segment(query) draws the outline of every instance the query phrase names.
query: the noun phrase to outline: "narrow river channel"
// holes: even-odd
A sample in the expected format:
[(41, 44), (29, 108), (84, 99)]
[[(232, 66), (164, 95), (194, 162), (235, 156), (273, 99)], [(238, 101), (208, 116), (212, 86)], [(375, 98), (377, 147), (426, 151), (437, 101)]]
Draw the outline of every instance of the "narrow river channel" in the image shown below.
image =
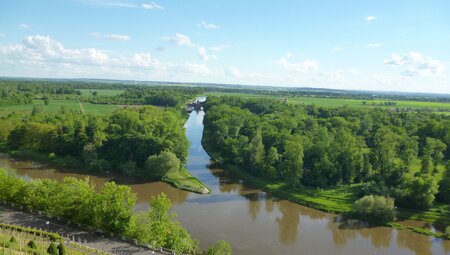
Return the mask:
[[(185, 127), (190, 144), (187, 168), (191, 173), (212, 189), (212, 193), (208, 195), (195, 194), (179, 190), (161, 182), (129, 185), (138, 196), (137, 210), (147, 210), (149, 197), (162, 192), (166, 192), (174, 204), (173, 211), (178, 214), (178, 218), (193, 236), (200, 240), (201, 246), (205, 248), (220, 239), (226, 240), (233, 245), (233, 254), (310, 254), (314, 255), (329, 254), (412, 254), (420, 255), (437, 254), (450, 254), (450, 241), (418, 234), (408, 231), (401, 231), (384, 227), (370, 227), (359, 221), (344, 221), (335, 215), (325, 213), (273, 197), (262, 191), (246, 186), (243, 182), (224, 171), (210, 166), (210, 158), (201, 145), (204, 111), (194, 112), (190, 115)], [(108, 179), (88, 175), (63, 172), (28, 161), (17, 161), (6, 159), (0, 159), (0, 168), (7, 168), (26, 178), (51, 178), (60, 180), (65, 176), (74, 176), (81, 179), (87, 176), (94, 182), (98, 184), (104, 183)], [(412, 224), (424, 225), (420, 221)]]

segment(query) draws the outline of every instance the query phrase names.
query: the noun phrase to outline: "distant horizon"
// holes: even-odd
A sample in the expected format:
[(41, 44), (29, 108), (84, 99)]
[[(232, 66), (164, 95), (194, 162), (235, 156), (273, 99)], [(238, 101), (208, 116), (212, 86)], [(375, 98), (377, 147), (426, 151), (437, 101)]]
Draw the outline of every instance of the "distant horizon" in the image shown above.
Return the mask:
[(67, 79), (81, 77), (94, 79), (134, 80), (138, 81), (161, 80), (172, 82), (239, 84), (267, 86), (326, 88), (332, 89), (432, 93), (450, 94), (450, 50), (450, 16), (448, 12), (450, 4), (447, 0), (351, 1), (305, 1), (287, 0), (275, 3), (267, 0), (258, 1), (218, 0), (187, 1), (165, 0), (73, 0), (54, 1), (6, 0), (0, 2), (0, 76), (17, 77), (46, 77)]
[[(72, 80), (82, 82), (85, 80), (110, 81), (111, 83), (115, 83), (119, 84), (124, 82), (151, 83), (162, 83), (161, 85), (165, 85), (163, 83), (182, 84), (197, 86), (202, 85), (206, 87), (209, 85), (215, 85), (220, 86), (220, 85), (232, 87), (239, 87), (260, 88), (287, 89), (309, 89), (337, 91), (359, 92), (368, 93), (376, 93), (385, 94), (392, 93), (409, 94), (437, 95), (446, 96), (450, 97), (450, 93), (431, 92), (415, 91), (403, 91), (381, 90), (350, 89), (342, 88), (313, 87), (309, 86), (292, 86), (274, 85), (252, 84), (226, 83), (204, 82), (171, 81), (157, 80), (144, 80), (122, 79), (97, 78), (75, 77), (70, 78), (58, 77), (31, 77), (21, 76), (23, 77), (15, 76), (0, 76), (0, 79), (11, 79), (44, 80)], [(135, 85), (146, 85), (144, 84), (130, 84), (130, 86)]]

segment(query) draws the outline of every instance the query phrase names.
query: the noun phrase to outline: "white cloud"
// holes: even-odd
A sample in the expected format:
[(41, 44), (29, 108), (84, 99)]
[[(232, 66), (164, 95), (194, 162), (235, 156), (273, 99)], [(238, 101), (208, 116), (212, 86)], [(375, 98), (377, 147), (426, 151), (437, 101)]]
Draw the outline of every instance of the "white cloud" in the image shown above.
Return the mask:
[(369, 44), (368, 44), (364, 47), (367, 48), (376, 48), (384, 46), (380, 43), (371, 43)]
[(338, 46), (335, 46), (333, 49), (333, 51), (338, 51), (342, 50), (342, 48)]
[(230, 45), (222, 44), (224, 45), (220, 45), (214, 46), (209, 48), (209, 50), (214, 51), (221, 51), (230, 47)]
[(276, 60), (277, 65), (278, 64), (289, 71), (304, 72), (316, 71), (317, 70), (319, 66), (319, 62), (315, 60), (303, 60), (305, 61), (295, 63), (290, 61), (291, 57), (293, 56), (291, 52), (287, 52), (285, 56), (280, 58), (281, 59)]
[(169, 41), (178, 45), (191, 47), (195, 47), (195, 44), (192, 43), (190, 38), (186, 35), (180, 33), (176, 33), (174, 36), (166, 37), (164, 39)]
[(113, 34), (108, 34), (104, 35), (100, 33), (96, 32), (93, 32), (89, 33), (89, 35), (95, 38), (100, 39), (105, 39), (113, 41), (127, 41), (131, 40), (131, 37), (127, 35)]
[(217, 59), (217, 56), (212, 54), (208, 54), (206, 49), (203, 47), (198, 47), (198, 54), (202, 60), (206, 61), (215, 60)]
[(2, 33), (0, 33), (0, 38), (2, 38), (6, 37), (6, 34)]
[(369, 23), (370, 23), (376, 20), (377, 19), (379, 19), (377, 17), (373, 16), (369, 16), (364, 19)]
[(206, 22), (207, 21), (201, 21), (197, 26), (210, 30), (218, 29), (220, 27), (216, 25), (215, 24)]
[(411, 51), (401, 56), (395, 53), (391, 56), (393, 57), (389, 60), (384, 60), (385, 64), (396, 66), (401, 66), (404, 68), (400, 74), (405, 77), (424, 76), (437, 75), (443, 73), (445, 69), (445, 66), (443, 62), (433, 59), (421, 53)]
[(154, 2), (150, 3), (143, 3), (142, 6), (141, 4), (142, 8), (149, 10), (164, 10), (164, 8), (156, 3)]
[(114, 41), (127, 41), (131, 39), (130, 37), (126, 35), (112, 34), (107, 34), (109, 35), (105, 35), (104, 38)]
[(224, 74), (227, 76), (235, 77), (239, 77), (241, 74), (239, 69), (235, 67), (228, 67), (224, 69)]
[(102, 78), (107, 77), (114, 78), (118, 78), (170, 80), (176, 81), (185, 80), (198, 81), (200, 77), (208, 77), (216, 73), (212, 72), (206, 65), (189, 62), (175, 63), (165, 63), (153, 57), (150, 53), (144, 52), (136, 53), (129, 55), (114, 55), (95, 48), (89, 48), (71, 49), (67, 48), (61, 43), (48, 36), (35, 35), (26, 37), (21, 43), (9, 45), (0, 45), (0, 75), (47, 77), (93, 77)]
[(30, 28), (31, 27), (27, 24), (22, 23), (22, 24), (19, 25), (19, 28), (26, 29)]

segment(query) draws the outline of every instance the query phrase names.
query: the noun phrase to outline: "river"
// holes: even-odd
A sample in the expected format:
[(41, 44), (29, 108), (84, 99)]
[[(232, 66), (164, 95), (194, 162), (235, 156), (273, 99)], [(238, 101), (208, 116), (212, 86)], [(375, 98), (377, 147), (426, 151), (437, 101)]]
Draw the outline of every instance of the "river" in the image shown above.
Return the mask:
[[(205, 195), (196, 194), (176, 189), (162, 182), (129, 185), (138, 197), (136, 210), (147, 210), (150, 197), (164, 191), (174, 204), (172, 210), (181, 222), (194, 237), (200, 240), (201, 247), (205, 248), (221, 238), (233, 244), (233, 254), (310, 254), (314, 255), (327, 254), (412, 254), (420, 255), (437, 254), (450, 254), (450, 241), (386, 227), (369, 227), (363, 222), (352, 220), (343, 220), (338, 216), (326, 213), (273, 197), (263, 191), (246, 186), (243, 182), (221, 169), (211, 167), (210, 158), (201, 145), (204, 111), (194, 112), (190, 114), (185, 126), (187, 136), (190, 141), (189, 155), (187, 169), (211, 189), (211, 194)], [(18, 161), (7, 159), (0, 159), (0, 168), (7, 168), (26, 178), (51, 178), (60, 180), (66, 176), (81, 178), (88, 177), (97, 184), (102, 184), (108, 180), (105, 178), (61, 171), (29, 161)], [(426, 224), (421, 222), (413, 222), (419, 225)]]

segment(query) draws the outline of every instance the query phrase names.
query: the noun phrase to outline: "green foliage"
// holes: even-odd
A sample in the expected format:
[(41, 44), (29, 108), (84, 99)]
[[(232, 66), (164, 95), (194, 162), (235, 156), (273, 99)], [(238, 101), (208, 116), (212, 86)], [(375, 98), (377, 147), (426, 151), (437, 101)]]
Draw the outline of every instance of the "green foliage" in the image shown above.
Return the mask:
[(37, 245), (36, 244), (33, 240), (31, 240), (27, 243), (27, 247), (31, 249), (37, 249)]
[(355, 212), (367, 218), (373, 217), (380, 220), (385, 221), (390, 221), (394, 220), (395, 216), (395, 210), (394, 199), (388, 197), (368, 195), (363, 197), (355, 202)]
[(12, 235), (9, 242), (11, 243), (15, 243), (13, 244), (17, 243), (17, 241), (15, 237), (13, 236)]
[(436, 195), (438, 191), (438, 186), (436, 180), (432, 175), (428, 174), (422, 174), (412, 177), (407, 177), (404, 184), (399, 190), (397, 195), (401, 204), (406, 206), (415, 208), (424, 209), (428, 208), (433, 205)]
[[(72, 221), (92, 226), (96, 228), (137, 239), (144, 242), (186, 253), (193, 254), (198, 251), (198, 241), (193, 239), (175, 218), (174, 214), (169, 212), (171, 203), (167, 196), (163, 193), (151, 199), (149, 211), (146, 215), (135, 214), (134, 210), (136, 199), (136, 194), (131, 192), (129, 187), (109, 182), (96, 189), (89, 179), (81, 180), (71, 177), (67, 177), (61, 182), (45, 179), (34, 180), (27, 182), (13, 175), (8, 174), (5, 170), (0, 169), (0, 200), (12, 202), (34, 209), (44, 211), (52, 215), (59, 216)], [(30, 232), (49, 237), (53, 241), (62, 242), (59, 235), (21, 227), (13, 227), (18, 231)], [(0, 223), (1, 228), (12, 228), (12, 226)], [(62, 247), (58, 247), (57, 253), (61, 254)]]
[(169, 151), (164, 151), (157, 155), (149, 156), (146, 161), (145, 167), (147, 171), (147, 176), (158, 177), (162, 177), (170, 173), (176, 173), (180, 171), (181, 166), (180, 161), (175, 154)]
[(60, 242), (58, 246), (57, 247), (58, 251), (58, 255), (66, 255), (66, 248), (63, 242)]
[(206, 254), (207, 255), (231, 255), (232, 253), (232, 249), (231, 245), (227, 242), (223, 240), (219, 240), (218, 242), (207, 249)]
[(47, 249), (47, 253), (51, 255), (58, 255), (58, 250), (56, 245), (55, 245), (52, 241)]
[[(209, 97), (205, 105), (207, 112), (204, 121), (205, 126), (203, 142), (215, 159), (223, 163), (237, 165), (242, 169), (256, 176), (261, 176), (275, 183), (282, 183), (291, 188), (295, 188), (300, 184), (321, 188), (344, 184), (362, 183), (361, 193), (367, 195), (378, 195), (394, 197), (398, 203), (406, 207), (421, 208), (428, 208), (433, 205), (438, 186), (442, 186), (438, 195), (440, 199), (448, 193), (447, 178), (445, 174), (441, 177), (440, 163), (450, 158), (450, 118), (423, 112), (389, 111), (378, 109), (357, 109), (348, 107), (326, 108), (309, 105), (292, 105), (280, 100), (269, 100), (255, 97), (251, 98), (235, 97)], [(418, 171), (420, 167), (418, 162), (422, 162), (422, 171)]]
[(450, 204), (450, 160), (448, 163), (447, 161), (446, 169), (443, 174), (440, 182), (439, 185), (438, 197), (440, 201)]

